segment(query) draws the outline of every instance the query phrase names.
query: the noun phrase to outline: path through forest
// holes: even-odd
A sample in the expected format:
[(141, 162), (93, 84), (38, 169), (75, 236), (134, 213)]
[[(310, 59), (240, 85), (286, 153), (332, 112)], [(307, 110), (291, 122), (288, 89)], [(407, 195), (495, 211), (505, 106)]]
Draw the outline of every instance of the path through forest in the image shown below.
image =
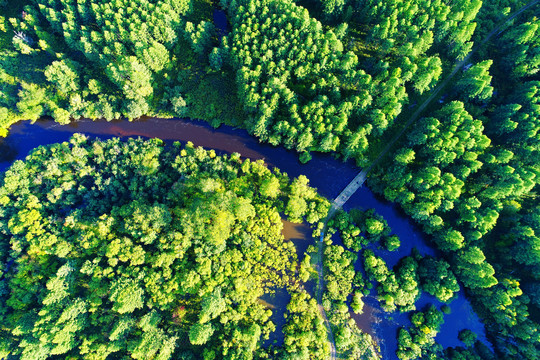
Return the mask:
[(360, 172), (335, 199), (327, 217), (331, 218), (337, 210), (341, 208), (348, 200), (363, 184), (367, 178), (367, 175), (371, 170), (388, 152), (404, 133), (412, 123), (418, 119), (420, 115), (431, 102), (438, 96), (441, 91), (464, 65), (468, 63), (473, 54), (490, 40), (492, 36), (499, 32), (501, 28), (520, 14), (529, 8), (537, 4), (540, 0), (533, 0), (515, 12), (490, 32), (479, 45), (477, 45), (466, 55), (464, 59), (456, 63), (451, 73), (432, 91), (430, 96), (423, 102), (408, 120), (399, 132), (395, 134), (391, 140), (375, 159), (371, 163), (371, 164)]
[(331, 325), (326, 315), (326, 313), (322, 305), (322, 296), (324, 284), (324, 279), (322, 258), (324, 257), (323, 250), (324, 250), (323, 241), (324, 231), (321, 234), (320, 240), (318, 243), (318, 258), (319, 260), (317, 264), (318, 279), (317, 294), (317, 301), (319, 310), (327, 328), (327, 332), (328, 338), (330, 345), (330, 359), (336, 359), (336, 353), (335, 342), (331, 328)]
[(420, 115), (431, 102), (438, 96), (441, 91), (464, 65), (468, 62), (474, 53), (491, 39), (493, 35), (500, 32), (502, 28), (515, 18), (526, 10), (537, 4), (540, 0), (533, 0), (512, 14), (503, 22), (494, 28), (479, 44), (474, 46), (464, 59), (456, 63), (451, 72), (431, 93), (429, 97), (425, 100), (411, 116), (400, 130), (372, 162), (369, 166), (362, 170), (358, 174), (333, 201), (330, 208), (325, 222), (325, 226), (322, 230), (318, 247), (318, 254), (319, 254), (317, 267), (318, 277), (317, 301), (319, 309), (327, 327), (328, 335), (328, 339), (331, 345), (331, 350), (330, 359), (336, 359), (335, 343), (331, 327), (322, 304), (322, 294), (324, 286), (323, 267), (323, 241), (326, 228), (326, 222), (333, 217), (336, 211), (340, 209), (350, 198), (364, 183), (368, 174), (371, 170), (388, 152), (404, 133), (412, 123), (418, 119)]

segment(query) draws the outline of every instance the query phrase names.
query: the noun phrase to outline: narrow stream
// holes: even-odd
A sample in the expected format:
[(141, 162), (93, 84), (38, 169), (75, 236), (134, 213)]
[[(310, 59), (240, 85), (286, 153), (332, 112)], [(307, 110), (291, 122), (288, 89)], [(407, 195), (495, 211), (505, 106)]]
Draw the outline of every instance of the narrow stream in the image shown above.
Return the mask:
[[(260, 143), (245, 131), (225, 126), (214, 129), (204, 122), (181, 119), (165, 119), (147, 118), (136, 122), (131, 122), (120, 120), (111, 122), (82, 120), (69, 125), (59, 125), (50, 120), (40, 120), (33, 124), (21, 122), (13, 126), (8, 137), (0, 140), (0, 172), (5, 171), (16, 159), (24, 159), (32, 148), (39, 146), (68, 140), (73, 133), (77, 132), (103, 139), (114, 137), (131, 137), (160, 138), (168, 142), (177, 141), (191, 141), (196, 145), (214, 149), (221, 153), (239, 152), (245, 158), (262, 159), (271, 167), (278, 167), (292, 178), (303, 174), (308, 177), (312, 186), (316, 187), (323, 196), (332, 199), (354, 178), (359, 170), (352, 162), (345, 163), (326, 154), (314, 154), (312, 161), (304, 165), (299, 162), (296, 153), (282, 148)], [(377, 255), (382, 256), (390, 267), (394, 266), (401, 258), (410, 254), (413, 247), (417, 248), (422, 255), (436, 255), (437, 251), (428, 242), (421, 230), (395, 205), (380, 198), (364, 186), (345, 204), (345, 210), (356, 208), (368, 209), (373, 208), (386, 219), (392, 230), (401, 240), (401, 246), (398, 251), (392, 252), (374, 248)], [(396, 359), (397, 335), (399, 328), (410, 324), (407, 314), (388, 314), (382, 311), (373, 294), (365, 298), (366, 305), (364, 314), (354, 317), (361, 329), (373, 335), (381, 346), (383, 359)], [(458, 331), (467, 328), (477, 333), (480, 340), (487, 344), (484, 327), (461, 290), (457, 299), (450, 304), (451, 314), (445, 316), (445, 322), (436, 339), (444, 347), (464, 346), (457, 338)], [(298, 253), (302, 255), (309, 243), (303, 236), (311, 240), (309, 232), (301, 227), (285, 224), (284, 234), (296, 244)], [(417, 309), (422, 309), (430, 303), (440, 304), (431, 296), (424, 294), (417, 303)], [(274, 305), (279, 306), (286, 300), (278, 293), (275, 298), (263, 299)]]

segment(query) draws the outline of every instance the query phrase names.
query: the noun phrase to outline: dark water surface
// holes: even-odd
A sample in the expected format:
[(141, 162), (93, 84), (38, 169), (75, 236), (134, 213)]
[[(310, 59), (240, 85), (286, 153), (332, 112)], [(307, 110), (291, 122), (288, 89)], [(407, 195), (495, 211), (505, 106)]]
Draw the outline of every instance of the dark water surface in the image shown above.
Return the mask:
[[(225, 126), (213, 130), (206, 122), (181, 119), (162, 119), (149, 118), (133, 122), (120, 120), (111, 122), (82, 120), (69, 125), (59, 125), (50, 120), (41, 120), (33, 124), (21, 122), (13, 126), (8, 137), (0, 141), (0, 171), (5, 171), (16, 159), (23, 159), (28, 155), (29, 151), (37, 146), (66, 141), (76, 132), (103, 139), (114, 137), (131, 137), (160, 138), (166, 141), (192, 141), (195, 145), (214, 149), (218, 152), (225, 153), (239, 152), (244, 158), (262, 159), (270, 166), (279, 168), (291, 177), (296, 177), (303, 174), (308, 177), (312, 186), (316, 187), (323, 196), (332, 199), (355, 177), (359, 169), (350, 162), (346, 163), (324, 154), (314, 154), (312, 161), (304, 165), (299, 162), (296, 153), (282, 148), (260, 143), (245, 131)], [(437, 255), (436, 250), (428, 242), (425, 235), (421, 231), (398, 207), (377, 196), (364, 186), (345, 204), (345, 209), (358, 208), (366, 209), (373, 208), (386, 219), (392, 230), (401, 240), (401, 246), (398, 251), (392, 252), (374, 248), (376, 254), (381, 256), (391, 268), (404, 256), (410, 255), (412, 248), (416, 247), (422, 255)], [(400, 327), (410, 325), (407, 314), (387, 314), (381, 310), (375, 298), (372, 294), (365, 298), (366, 307), (364, 314), (354, 317), (361, 329), (370, 333), (377, 339), (382, 351), (383, 359), (396, 359), (395, 352), (397, 348), (397, 333)], [(458, 331), (467, 328), (477, 333), (480, 340), (487, 344), (484, 327), (461, 290), (457, 299), (450, 304), (451, 314), (445, 316), (445, 322), (436, 339), (443, 347), (464, 346), (457, 338)], [(310, 239), (309, 232), (304, 228), (285, 225), (286, 236), (296, 243), (298, 253), (302, 255), (309, 243), (304, 237)], [(417, 309), (422, 309), (431, 303), (440, 304), (431, 296), (424, 294), (417, 303)], [(263, 299), (281, 307), (284, 297), (279, 294), (274, 298)]]
[(213, 22), (217, 30), (219, 38), (220, 37), (225, 36), (229, 33), (230, 29), (225, 11), (221, 10), (222, 9), (215, 8), (213, 11)]

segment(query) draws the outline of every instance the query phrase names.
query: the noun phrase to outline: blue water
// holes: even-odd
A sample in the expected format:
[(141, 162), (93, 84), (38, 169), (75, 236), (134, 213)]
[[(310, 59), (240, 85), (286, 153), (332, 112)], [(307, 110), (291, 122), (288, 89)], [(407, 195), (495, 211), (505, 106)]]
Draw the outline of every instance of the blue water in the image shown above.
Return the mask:
[(229, 32), (230, 31), (228, 22), (226, 14), (223, 10), (218, 9), (214, 9), (213, 12), (213, 22), (215, 26), (218, 33), (219, 37), (226, 36)]
[[(389, 268), (393, 268), (401, 258), (411, 255), (412, 248), (416, 248), (422, 256), (440, 256), (440, 252), (429, 242), (428, 236), (423, 233), (420, 227), (416, 224), (397, 206), (374, 193), (364, 185), (351, 198), (344, 206), (345, 211), (355, 208), (367, 209), (374, 208), (378, 214), (382, 215), (392, 230), (392, 234), (397, 234), (401, 241), (401, 246), (397, 251), (391, 252), (376, 246), (371, 247), (375, 254), (383, 258), (387, 264)], [(478, 334), (479, 340), (491, 347), (486, 337), (484, 325), (474, 311), (470, 303), (466, 298), (462, 289), (448, 306), (451, 310), (450, 314), (444, 314), (444, 323), (435, 340), (445, 348), (450, 347), (465, 346), (458, 338), (459, 332), (464, 329), (469, 329)], [(407, 327), (411, 325), (408, 313), (400, 313), (396, 312), (389, 315), (383, 311), (375, 297), (376, 293), (374, 289), (365, 300), (366, 304), (376, 309), (373, 322), (379, 322), (374, 327), (375, 336), (380, 339), (381, 352), (384, 359), (397, 359), (395, 352), (397, 348), (397, 335), (400, 327)], [(431, 303), (440, 309), (443, 304), (434, 297), (424, 292), (415, 304), (417, 310), (425, 310)]]

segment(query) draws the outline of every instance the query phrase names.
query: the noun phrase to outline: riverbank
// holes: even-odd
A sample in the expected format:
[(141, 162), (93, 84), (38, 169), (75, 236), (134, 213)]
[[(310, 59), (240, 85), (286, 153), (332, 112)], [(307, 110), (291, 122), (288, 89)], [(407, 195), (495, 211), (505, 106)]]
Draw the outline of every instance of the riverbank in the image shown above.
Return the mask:
[[(41, 120), (33, 124), (21, 122), (13, 126), (9, 136), (0, 142), (4, 157), (0, 162), (0, 171), (4, 171), (15, 159), (24, 159), (30, 150), (40, 145), (66, 141), (73, 133), (78, 132), (104, 139), (114, 137), (135, 137), (160, 138), (168, 142), (179, 141), (191, 141), (196, 145), (214, 149), (218, 152), (225, 153), (238, 152), (245, 158), (264, 160), (268, 165), (278, 167), (292, 177), (304, 175), (310, 180), (311, 186), (318, 188), (320, 194), (330, 199), (335, 198), (341, 191), (358, 173), (358, 168), (351, 162), (345, 163), (326, 154), (316, 154), (310, 162), (304, 165), (299, 162), (297, 154), (282, 148), (260, 143), (245, 131), (226, 126), (215, 129), (204, 122), (184, 119), (163, 119), (147, 118), (140, 121), (129, 122), (121, 120), (108, 122), (84, 120), (68, 125), (60, 125), (50, 120)], [(374, 209), (386, 219), (392, 230), (401, 240), (401, 246), (397, 252), (390, 252), (377, 248), (373, 249), (377, 255), (382, 257), (391, 268), (403, 257), (409, 255), (413, 247), (417, 248), (422, 255), (436, 255), (436, 252), (418, 226), (396, 206), (375, 195), (364, 185), (350, 199), (343, 208), (348, 211), (353, 208)], [(408, 314), (389, 314), (381, 311), (373, 293), (366, 298), (366, 303), (375, 310), (366, 312), (356, 319), (363, 324), (363, 329), (380, 341), (383, 359), (396, 359), (395, 352), (397, 348), (397, 332), (400, 326), (409, 324)], [(462, 292), (450, 305), (451, 315), (445, 315), (445, 322), (436, 340), (444, 346), (463, 346), (457, 338), (457, 333), (465, 327), (478, 333), (480, 341), (487, 342), (483, 325)], [(416, 305), (419, 310), (428, 303), (436, 303), (435, 299), (424, 294)]]

